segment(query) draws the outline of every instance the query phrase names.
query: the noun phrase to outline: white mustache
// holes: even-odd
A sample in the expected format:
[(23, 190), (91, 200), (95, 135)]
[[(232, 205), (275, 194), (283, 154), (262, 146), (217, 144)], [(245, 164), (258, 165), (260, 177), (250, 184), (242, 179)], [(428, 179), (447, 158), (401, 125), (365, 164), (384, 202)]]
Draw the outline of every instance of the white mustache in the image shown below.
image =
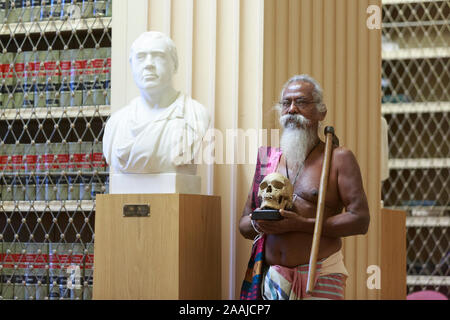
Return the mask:
[(311, 121), (307, 119), (303, 116), (299, 114), (293, 115), (288, 114), (281, 117), (280, 120), (281, 125), (286, 128), (299, 127), (309, 126), (311, 123)]

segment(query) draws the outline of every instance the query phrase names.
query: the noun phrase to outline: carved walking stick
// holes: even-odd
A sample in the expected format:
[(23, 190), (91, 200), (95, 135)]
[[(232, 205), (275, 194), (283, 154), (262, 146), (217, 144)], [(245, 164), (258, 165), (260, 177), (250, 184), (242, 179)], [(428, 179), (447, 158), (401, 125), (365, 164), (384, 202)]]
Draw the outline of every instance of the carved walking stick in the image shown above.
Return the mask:
[(320, 182), (318, 203), (316, 213), (316, 217), (313, 238), (309, 266), (306, 294), (311, 294), (314, 288), (316, 269), (316, 265), (319, 248), (322, 229), (324, 208), (330, 168), (333, 140), (335, 144), (339, 145), (339, 141), (334, 134), (334, 128), (328, 125), (325, 129), (325, 150)]

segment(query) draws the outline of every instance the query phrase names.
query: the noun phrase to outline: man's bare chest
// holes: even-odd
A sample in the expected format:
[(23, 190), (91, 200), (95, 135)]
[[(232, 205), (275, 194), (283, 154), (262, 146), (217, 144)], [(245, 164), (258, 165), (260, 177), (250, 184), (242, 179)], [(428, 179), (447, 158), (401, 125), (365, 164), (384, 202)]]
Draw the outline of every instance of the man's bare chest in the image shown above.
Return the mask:
[[(301, 169), (297, 179), (296, 179), (294, 187), (294, 205), (303, 211), (308, 210), (315, 210), (318, 202), (320, 190), (320, 182), (322, 166), (320, 161), (313, 164), (307, 164)], [(326, 193), (325, 204), (328, 210), (334, 211), (338, 211), (342, 209), (342, 204), (339, 196), (337, 184), (337, 176), (335, 171), (331, 169), (328, 179), (328, 186)], [(287, 172), (285, 166), (280, 164), (277, 171), (286, 176)], [(292, 184), (295, 180), (290, 172), (289, 177)]]

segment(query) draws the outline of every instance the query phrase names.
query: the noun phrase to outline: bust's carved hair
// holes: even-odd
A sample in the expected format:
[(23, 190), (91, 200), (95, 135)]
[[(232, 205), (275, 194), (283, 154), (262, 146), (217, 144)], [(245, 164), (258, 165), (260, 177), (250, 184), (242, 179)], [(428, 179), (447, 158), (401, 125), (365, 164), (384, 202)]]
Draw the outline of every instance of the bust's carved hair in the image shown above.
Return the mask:
[(172, 39), (171, 39), (163, 33), (155, 31), (148, 31), (150, 32), (145, 32), (140, 35), (132, 44), (130, 50), (130, 54), (129, 58), (130, 62), (134, 54), (135, 48), (137, 43), (142, 41), (155, 40), (162, 40), (165, 42), (169, 55), (172, 59), (174, 66), (174, 73), (176, 73), (178, 69), (178, 59), (177, 50), (175, 44)]

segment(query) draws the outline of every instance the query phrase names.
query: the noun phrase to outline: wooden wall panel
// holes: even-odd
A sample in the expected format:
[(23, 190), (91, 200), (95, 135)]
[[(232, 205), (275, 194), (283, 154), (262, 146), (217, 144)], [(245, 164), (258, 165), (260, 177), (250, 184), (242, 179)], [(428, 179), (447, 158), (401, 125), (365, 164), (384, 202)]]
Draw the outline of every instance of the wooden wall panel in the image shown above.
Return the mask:
[(328, 100), (327, 101), (329, 104), (326, 118), (328, 123), (335, 123), (336, 99), (337, 84), (336, 80), (336, 57), (337, 53), (335, 32), (336, 32), (336, 0), (324, 0), (324, 19), (325, 23), (324, 30), (324, 53), (323, 66), (324, 70), (323, 74), (326, 75), (322, 83), (324, 91)]
[[(352, 150), (358, 159), (371, 212), (371, 223), (368, 235), (344, 238), (344, 255), (346, 265), (351, 275), (347, 282), (346, 299), (375, 299), (379, 297), (379, 292), (367, 289), (367, 266), (372, 265), (379, 265), (379, 250), (380, 230), (379, 226), (380, 194), (381, 187), (379, 166), (381, 104), (380, 100), (381, 62), (381, 30), (370, 30), (366, 27), (367, 7), (372, 4), (381, 5), (381, 1), (357, 0), (301, 0), (297, 1), (281, 0), (266, 0), (265, 5), (264, 89), (264, 111), (263, 126), (268, 129), (277, 127), (276, 115), (269, 112), (278, 99), (283, 84), (294, 74), (311, 74), (324, 88), (324, 97), (328, 110), (325, 125), (333, 125), (342, 145)], [(288, 59), (282, 59), (287, 53)]]
[[(288, 37), (289, 48), (288, 53), (288, 65), (290, 70), (299, 70), (300, 66), (299, 52), (301, 52), (303, 45), (300, 43), (299, 38), (297, 33), (290, 31), (293, 30), (300, 30), (301, 24), (301, 19), (298, 18), (298, 14), (300, 10), (301, 2), (297, 0), (289, 0), (288, 7), (288, 24), (289, 28)], [(288, 77), (292, 76), (291, 72), (288, 71)]]
[[(380, 126), (381, 30), (367, 30), (365, 23), (368, 16), (365, 10), (369, 4), (381, 5), (381, 0), (163, 0), (148, 0), (148, 29), (163, 31), (175, 40), (180, 58), (180, 68), (175, 80), (176, 87), (190, 94), (208, 108), (212, 115), (212, 127), (221, 131), (225, 138), (227, 129), (242, 128), (269, 129), (278, 128), (278, 120), (273, 108), (278, 99), (283, 84), (294, 74), (306, 73), (316, 78), (323, 86), (325, 102), (329, 108), (325, 124), (334, 125), (342, 144), (351, 149), (355, 153), (360, 164), (372, 218), (368, 235), (344, 239), (345, 262), (351, 274), (345, 296), (350, 299), (376, 299), (380, 294), (366, 289), (366, 269), (368, 265), (379, 264), (379, 215), (380, 191), (379, 172)], [(251, 243), (240, 236), (237, 225), (253, 175), (254, 165), (236, 165), (216, 164), (212, 166), (198, 168), (203, 180), (203, 192), (210, 194), (221, 195), (222, 200), (222, 298), (236, 298), (246, 265)]]
[(312, 58), (313, 36), (312, 30), (311, 26), (313, 22), (313, 0), (303, 0), (299, 2), (301, 3), (299, 15), (301, 20), (300, 30), (291, 30), (295, 33), (299, 33), (299, 39), (301, 46), (301, 50), (297, 54), (300, 60), (300, 69), (298, 73), (312, 74)]

